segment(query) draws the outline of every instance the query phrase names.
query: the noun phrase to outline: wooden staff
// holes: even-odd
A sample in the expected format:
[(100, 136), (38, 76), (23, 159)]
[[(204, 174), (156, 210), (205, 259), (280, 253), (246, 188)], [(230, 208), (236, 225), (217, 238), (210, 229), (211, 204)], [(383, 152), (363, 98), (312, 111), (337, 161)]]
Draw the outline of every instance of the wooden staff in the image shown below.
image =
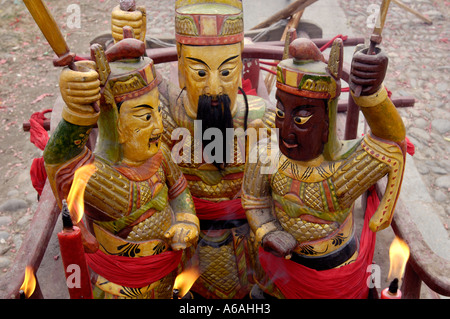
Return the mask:
[(375, 26), (371, 36), (370, 39), (370, 46), (368, 52), (368, 54), (375, 54), (375, 49), (376, 45), (381, 43), (382, 39), (382, 36), (381, 36), (384, 26), (388, 10), (391, 0), (383, 0), (380, 9), (379, 15)]
[[(71, 52), (57, 24), (46, 5), (42, 0), (24, 0), (25, 5), (45, 37), (58, 58), (53, 60), (53, 64), (56, 66), (68, 66), (71, 70), (78, 71), (74, 62), (75, 54)], [(97, 103), (91, 104), (97, 113), (99, 110)]]
[(75, 70), (74, 59), (75, 55), (71, 52), (57, 24), (46, 5), (42, 0), (23, 0), (26, 6), (51, 47), (58, 57), (54, 62), (55, 66), (69, 66), (73, 70)]
[(400, 7), (409, 12), (415, 15), (421, 19), (425, 21), (425, 23), (430, 24), (434, 23), (431, 20), (419, 12), (407, 6), (402, 2), (398, 0), (391, 0)]

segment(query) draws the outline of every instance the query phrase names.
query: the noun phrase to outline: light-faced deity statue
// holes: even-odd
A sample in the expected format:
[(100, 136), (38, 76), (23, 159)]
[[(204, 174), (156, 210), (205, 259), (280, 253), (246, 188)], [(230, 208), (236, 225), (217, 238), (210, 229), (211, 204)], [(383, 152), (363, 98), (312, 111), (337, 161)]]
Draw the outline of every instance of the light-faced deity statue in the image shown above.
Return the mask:
[[(95, 275), (94, 296), (98, 298), (171, 298), (173, 285), (182, 259), (182, 250), (198, 243), (199, 221), (195, 214), (194, 204), (182, 172), (172, 160), (169, 148), (161, 142), (164, 130), (159, 95), (153, 61), (145, 56), (145, 45), (140, 41), (130, 37), (132, 32), (126, 27), (125, 38), (119, 41), (105, 52), (99, 45), (91, 47), (93, 61), (77, 62), (77, 72), (65, 67), (60, 76), (60, 90), (65, 103), (62, 114), (62, 119), (47, 145), (44, 154), (46, 168), (53, 191), (59, 203), (66, 198), (72, 183), (75, 171), (80, 167), (90, 164), (95, 167), (95, 171), (87, 183), (84, 195), (85, 217), (86, 228), (97, 243), (98, 249), (89, 249), (86, 258)], [(98, 136), (96, 148), (91, 151), (85, 144), (95, 124), (98, 124)], [(99, 113), (92, 107), (93, 102), (100, 105)]]
[[(175, 10), (175, 25), (178, 60), (178, 85), (173, 85), (168, 81), (162, 83), (160, 87), (166, 98), (162, 112), (166, 133), (163, 137), (168, 145), (171, 145), (173, 155), (178, 158), (177, 162), (187, 180), (188, 186), (194, 199), (197, 215), (200, 220), (201, 231), (198, 247), (192, 259), (193, 264), (199, 267), (201, 274), (191, 290), (206, 298), (242, 298), (248, 295), (253, 281), (253, 252), (248, 244), (249, 228), (240, 198), (248, 140), (244, 135), (248, 128), (268, 130), (274, 127), (274, 112), (262, 98), (245, 94), (242, 89), (243, 15), (241, 0), (222, 0), (220, 1), (176, 1)], [(181, 136), (175, 135), (180, 129), (189, 134)]]
[[(163, 115), (167, 129), (166, 137), (172, 141), (172, 153), (179, 158), (177, 162), (188, 182), (194, 201), (201, 228), (199, 243), (192, 260), (193, 264), (199, 267), (201, 274), (191, 289), (204, 298), (242, 298), (248, 295), (253, 283), (253, 251), (248, 243), (249, 229), (244, 210), (242, 209), (240, 195), (248, 142), (243, 136), (248, 127), (268, 129), (273, 128), (274, 114), (264, 100), (256, 96), (246, 96), (242, 89), (242, 56), (244, 36), (242, 2), (238, 0), (226, 0), (224, 1), (175, 1), (175, 30), (178, 58), (178, 86), (167, 85), (167, 107), (163, 107)], [(181, 128), (187, 130), (191, 138), (173, 139), (173, 132)]]

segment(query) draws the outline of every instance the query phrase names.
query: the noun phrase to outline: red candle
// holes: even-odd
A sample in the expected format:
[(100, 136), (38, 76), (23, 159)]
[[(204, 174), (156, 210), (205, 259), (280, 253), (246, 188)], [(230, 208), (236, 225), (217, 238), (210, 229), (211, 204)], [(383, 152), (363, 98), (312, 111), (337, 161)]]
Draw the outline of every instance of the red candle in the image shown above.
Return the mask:
[(381, 299), (402, 299), (402, 293), (399, 288), (399, 284), (402, 277), (404, 273), (406, 264), (409, 258), (410, 251), (408, 245), (398, 237), (395, 237), (391, 244), (389, 251), (390, 263), (390, 267), (389, 271), (388, 278), (393, 279), (388, 288), (382, 290), (381, 295)]
[(61, 255), (65, 272), (66, 281), (71, 299), (93, 299), (92, 289), (89, 272), (82, 243), (82, 237), (80, 228), (73, 225), (67, 205), (66, 201), (64, 199), (62, 212), (63, 230), (57, 234), (60, 246)]
[(389, 287), (382, 290), (381, 295), (381, 299), (400, 299), (402, 298), (402, 294), (400, 289), (398, 287), (398, 282), (399, 282), (397, 278), (395, 278), (391, 283)]

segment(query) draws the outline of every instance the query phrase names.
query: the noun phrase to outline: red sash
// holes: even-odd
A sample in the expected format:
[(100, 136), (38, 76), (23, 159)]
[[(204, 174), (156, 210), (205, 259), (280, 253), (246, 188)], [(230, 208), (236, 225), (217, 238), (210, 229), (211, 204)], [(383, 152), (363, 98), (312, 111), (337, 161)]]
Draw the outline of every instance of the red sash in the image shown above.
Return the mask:
[(367, 279), (372, 273), (366, 269), (372, 263), (376, 239), (376, 234), (369, 229), (369, 221), (379, 204), (379, 200), (374, 190), (372, 191), (368, 199), (363, 230), (361, 236), (359, 254), (357, 260), (350, 264), (337, 268), (319, 271), (312, 269), (283, 258), (277, 257), (261, 248), (259, 250), (259, 259), (263, 268), (271, 279), (287, 299), (367, 299), (369, 290)]
[(97, 252), (92, 254), (86, 254), (86, 258), (89, 266), (93, 271), (110, 281), (116, 284), (132, 288), (139, 288), (144, 287), (163, 278), (177, 268), (181, 260), (182, 251), (167, 251), (157, 255), (133, 258), (123, 256), (107, 255), (98, 249)]
[(197, 217), (201, 220), (227, 220), (242, 219), (246, 219), (245, 211), (242, 207), (241, 200), (240, 198), (237, 199), (218, 202), (214, 202), (194, 197), (193, 198), (194, 204), (196, 209), (196, 213)]

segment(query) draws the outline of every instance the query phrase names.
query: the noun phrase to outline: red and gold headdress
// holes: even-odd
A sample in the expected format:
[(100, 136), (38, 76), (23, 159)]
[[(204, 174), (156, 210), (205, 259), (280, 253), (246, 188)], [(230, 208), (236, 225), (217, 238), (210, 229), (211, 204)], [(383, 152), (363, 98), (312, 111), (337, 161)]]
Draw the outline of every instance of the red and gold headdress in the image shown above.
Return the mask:
[(281, 61), (278, 65), (277, 72), (277, 81), (276, 85), (277, 89), (295, 95), (307, 98), (322, 99), (327, 100), (329, 123), (328, 132), (329, 130), (328, 141), (325, 145), (323, 154), (327, 160), (335, 160), (337, 157), (342, 147), (342, 143), (338, 140), (336, 123), (338, 98), (341, 92), (341, 86), (340, 81), (343, 63), (343, 43), (341, 39), (336, 39), (333, 43), (330, 53), (329, 59), (327, 64), (319, 49), (310, 39), (304, 38), (297, 38), (289, 45), (289, 52), (292, 57)]
[(137, 40), (131, 35), (127, 36), (125, 31), (125, 38), (115, 44), (105, 52), (111, 72), (108, 79), (108, 82), (116, 103), (129, 99), (138, 97), (152, 90), (157, 87), (157, 80), (153, 60), (145, 56), (145, 46), (144, 42)]
[(292, 58), (283, 60), (278, 64), (277, 75), (277, 88), (291, 94), (305, 97), (321, 99), (334, 99), (340, 95), (340, 79), (342, 68), (342, 46), (340, 41), (335, 41), (331, 50), (330, 59), (327, 65), (323, 56), (319, 49), (310, 39), (304, 38), (297, 38), (289, 45), (289, 52)]
[(177, 0), (175, 6), (175, 23), (176, 39), (178, 43), (193, 45), (219, 45), (239, 43), (244, 39), (244, 29), (242, 5), (242, 0)]
[(101, 111), (98, 121), (99, 135), (96, 147), (96, 154), (113, 163), (121, 162), (122, 157), (122, 153), (120, 144), (118, 139), (119, 135), (117, 129), (119, 116), (118, 103), (131, 99), (139, 97), (153, 90), (157, 90), (158, 81), (157, 79), (153, 60), (145, 56), (145, 43), (134, 38), (132, 29), (129, 27), (124, 27), (124, 38), (116, 43), (105, 52), (100, 45), (95, 45), (91, 46), (91, 54), (96, 62), (100, 80), (103, 90), (100, 106)]

